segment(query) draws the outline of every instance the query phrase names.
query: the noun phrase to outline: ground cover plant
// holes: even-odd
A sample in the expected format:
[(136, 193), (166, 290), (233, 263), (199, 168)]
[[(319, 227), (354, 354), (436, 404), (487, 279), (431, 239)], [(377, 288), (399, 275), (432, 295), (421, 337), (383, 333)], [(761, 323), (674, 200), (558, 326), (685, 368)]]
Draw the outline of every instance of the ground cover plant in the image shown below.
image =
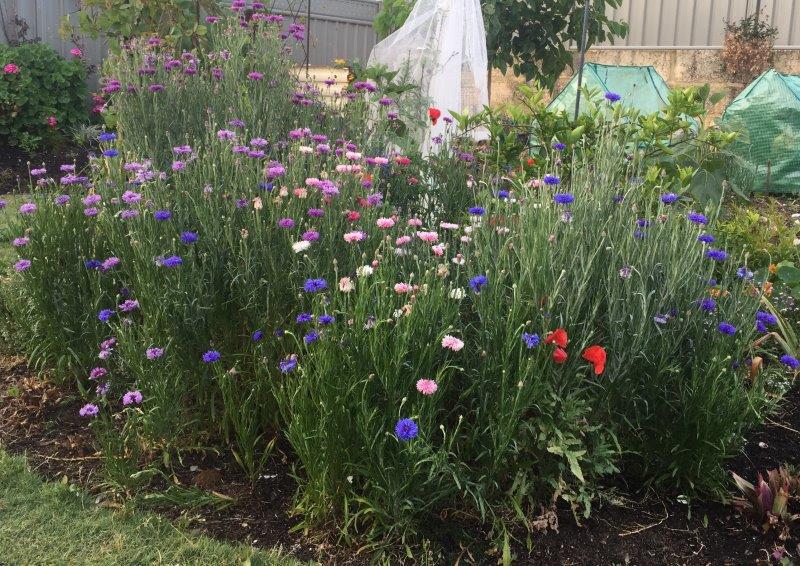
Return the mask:
[(404, 136), (419, 118), (452, 120), (433, 107), (425, 114), (412, 92), (379, 70), (337, 95), (294, 83), (281, 51), (279, 20), (236, 1), (234, 17), (209, 20), (209, 51), (171, 53), (156, 39), (134, 43), (108, 66), (108, 115), (117, 130), (99, 135), (101, 152), (84, 173), (66, 163), (59, 171), (31, 170), (31, 197), (10, 221), (18, 257), (3, 291), (7, 335), (25, 349), (32, 362), (74, 382), (87, 401), (81, 410), (105, 459), (106, 482), (121, 492), (134, 493), (185, 452), (211, 444), (228, 448), (254, 483), (280, 439), (291, 445), (299, 484), (296, 507), (308, 532), (332, 524), (352, 544), (418, 543), (436, 518), (453, 514), (466, 524), (486, 523), (497, 541), (531, 529), (542, 505), (566, 500), (577, 517), (589, 515), (598, 479), (618, 474), (686, 493), (722, 494), (727, 482), (722, 465), (775, 402), (777, 372), (800, 365), (788, 352), (760, 374), (752, 372), (755, 339), (779, 323), (762, 304), (765, 286), (742, 257), (729, 253), (715, 240), (715, 208), (704, 209), (689, 197), (697, 166), (657, 170), (641, 140), (628, 138), (633, 122), (610, 92), (599, 103), (592, 128), (564, 124), (569, 139), (545, 139), (536, 157), (496, 149), (505, 137), (486, 116), (492, 140), (477, 149), (451, 125), (436, 154), (422, 158)]

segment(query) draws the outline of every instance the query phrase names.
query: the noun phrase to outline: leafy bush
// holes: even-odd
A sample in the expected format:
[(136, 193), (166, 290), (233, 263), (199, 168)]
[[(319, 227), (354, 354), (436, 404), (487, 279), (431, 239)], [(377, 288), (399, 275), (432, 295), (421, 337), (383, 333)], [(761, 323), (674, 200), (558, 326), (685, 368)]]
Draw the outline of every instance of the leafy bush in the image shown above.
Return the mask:
[(0, 141), (33, 150), (54, 131), (65, 131), (86, 121), (88, 117), (87, 109), (86, 70), (80, 58), (75, 56), (72, 60), (64, 60), (48, 45), (41, 43), (25, 43), (15, 47), (0, 44)]
[(719, 234), (729, 248), (735, 250), (740, 250), (749, 254), (751, 265), (758, 270), (780, 261), (798, 261), (800, 257), (796, 243), (799, 231), (774, 199), (768, 199), (757, 207), (732, 202), (725, 210), (718, 227)]
[[(278, 437), (287, 438), (299, 465), (297, 507), (308, 527), (335, 524), (349, 541), (419, 540), (450, 514), (491, 525), (497, 538), (515, 527), (531, 529), (540, 507), (562, 498), (578, 513), (589, 514), (598, 478), (622, 470), (640, 480), (700, 492), (720, 490), (723, 461), (739, 448), (742, 434), (769, 408), (768, 381), (747, 378), (756, 324), (773, 324), (758, 311), (763, 290), (742, 258), (730, 257), (713, 242), (714, 213), (687, 210), (671, 187), (684, 187), (694, 168), (677, 179), (666, 169), (661, 184), (642, 185), (648, 150), (621, 135), (626, 120), (606, 101), (592, 133), (570, 129), (570, 146), (551, 147), (534, 164), (510, 174), (492, 163), (497, 154), (474, 147), (452, 126), (434, 157), (397, 149), (404, 112), (411, 130), (418, 101), (379, 70), (338, 96), (291, 88), (260, 89), (247, 74), (273, 63), (278, 84), (293, 85), (278, 57), (250, 58), (255, 46), (279, 30), (251, 21), (244, 28), (221, 21), (218, 41), (244, 45), (231, 52), (230, 84), (200, 71), (174, 82), (173, 110), (185, 109), (187, 131), (170, 121), (157, 93), (139, 94), (153, 78), (136, 72), (145, 57), (162, 66), (175, 56), (138, 45), (143, 52), (120, 57), (110, 71), (135, 82), (133, 92), (111, 97), (120, 135), (101, 134), (101, 152), (85, 178), (68, 171), (57, 181), (37, 170), (33, 201), (13, 221), (20, 258), (3, 290), (27, 351), (41, 364), (73, 369), (88, 402), (81, 412), (96, 430), (110, 481), (132, 491), (158, 472), (156, 453), (167, 463), (173, 450), (215, 442), (227, 446), (254, 482)], [(144, 120), (149, 108), (174, 129), (155, 143), (133, 120)], [(194, 96), (190, 91), (226, 95), (207, 120), (206, 106), (176, 107)], [(285, 106), (298, 91), (307, 104)], [(495, 131), (489, 149), (502, 138)]]

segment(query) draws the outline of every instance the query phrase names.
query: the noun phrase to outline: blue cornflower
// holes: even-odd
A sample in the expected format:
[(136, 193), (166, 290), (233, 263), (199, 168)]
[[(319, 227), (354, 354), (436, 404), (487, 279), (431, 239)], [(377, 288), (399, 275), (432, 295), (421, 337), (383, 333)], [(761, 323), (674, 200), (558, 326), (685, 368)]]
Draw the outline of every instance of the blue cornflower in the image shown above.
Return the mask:
[(739, 267), (737, 270), (737, 276), (742, 279), (749, 280), (753, 279), (754, 277), (754, 273), (746, 268), (747, 267)]
[(192, 244), (198, 241), (199, 237), (196, 232), (189, 231), (181, 232), (180, 239), (184, 244)]
[(724, 261), (728, 258), (728, 254), (724, 250), (714, 249), (710, 249), (706, 251), (706, 257), (719, 262)]
[(658, 315), (653, 317), (653, 321), (657, 324), (661, 324), (662, 325), (667, 324), (669, 318), (665, 315)]
[(484, 286), (488, 285), (488, 278), (484, 275), (477, 275), (470, 280), (469, 283), (470, 286), (475, 293), (479, 293)]
[(98, 315), (98, 319), (102, 322), (108, 322), (111, 317), (114, 316), (115, 312), (113, 310), (109, 309), (103, 309), (99, 311)]
[(557, 176), (549, 174), (545, 174), (543, 178), (543, 182), (547, 185), (558, 185), (560, 182), (560, 178)]
[(262, 340), (264, 336), (264, 332), (261, 330), (257, 330), (252, 333), (251, 338), (252, 341), (255, 342)]
[(319, 332), (313, 331), (311, 331), (304, 336), (304, 342), (308, 345), (309, 345), (316, 341), (320, 338), (320, 336)]
[(202, 355), (202, 361), (207, 364), (212, 363), (217, 361), (222, 357), (219, 351), (213, 350), (209, 350)]
[(759, 321), (767, 325), (774, 325), (778, 324), (778, 319), (775, 314), (763, 311), (757, 311), (755, 318)]
[(509, 198), (510, 194), (511, 193), (507, 190), (504, 189), (498, 190), (496, 195), (498, 199), (502, 200), (506, 200)]
[(557, 151), (562, 151), (566, 148), (566, 144), (560, 142), (556, 142), (552, 144), (552, 148)]
[(161, 261), (161, 265), (165, 267), (170, 268), (180, 266), (183, 262), (182, 258), (176, 255), (172, 256), (166, 258)]
[(259, 185), (261, 189), (265, 191), (270, 192), (274, 189), (274, 184), (269, 182), (260, 182)]
[(475, 216), (482, 216), (486, 213), (485, 208), (478, 206), (473, 206), (468, 209), (469, 214)]
[(621, 195), (617, 194), (619, 195), (614, 195), (612, 198), (612, 202), (615, 204), (619, 204), (623, 202), (624, 198), (624, 195)]
[(645, 219), (637, 219), (637, 226), (642, 227), (647, 227), (650, 225), (650, 221)]
[(279, 363), (279, 368), (281, 372), (285, 374), (289, 373), (295, 369), (297, 365), (297, 360), (295, 356), (291, 356), (286, 358)]
[(317, 320), (318, 320), (319, 324), (323, 325), (327, 325), (331, 324), (335, 322), (335, 317), (331, 315), (325, 314), (324, 315), (320, 315)]
[(417, 437), (419, 432), (417, 424), (411, 419), (407, 418), (404, 418), (397, 421), (395, 428), (395, 433), (400, 441), (407, 442)]
[(712, 235), (707, 233), (703, 233), (698, 236), (697, 239), (699, 242), (709, 244), (714, 242), (716, 238)]
[(159, 210), (154, 212), (154, 218), (158, 221), (164, 221), (168, 220), (172, 217), (172, 213), (170, 211), (166, 210)]
[(297, 315), (296, 320), (297, 323), (300, 324), (308, 323), (313, 321), (313, 314), (309, 313), (301, 313)]
[(100, 268), (102, 264), (102, 262), (96, 259), (85, 260), (84, 264), (86, 268), (86, 269), (95, 270)]
[(716, 310), (717, 304), (713, 298), (708, 297), (703, 299), (698, 303), (702, 311), (708, 312), (712, 312)]
[(107, 149), (102, 152), (102, 156), (109, 158), (114, 158), (118, 156), (119, 152), (115, 149)]
[(725, 322), (721, 322), (718, 326), (718, 330), (722, 333), (728, 335), (734, 335), (737, 331), (736, 327), (729, 323)]
[(531, 349), (539, 345), (540, 341), (540, 338), (538, 334), (522, 333), (522, 340), (525, 344), (528, 349)]
[(327, 282), (321, 278), (315, 279), (307, 279), (303, 287), (304, 292), (309, 293), (314, 293), (318, 292), (323, 291), (328, 288)]
[(679, 198), (678, 194), (672, 193), (667, 193), (662, 195), (661, 196), (661, 202), (665, 204), (671, 204), (676, 202)]
[(636, 229), (633, 233), (633, 237), (636, 239), (643, 239), (646, 237), (646, 233), (644, 231)]
[(567, 205), (573, 203), (575, 199), (573, 194), (568, 193), (558, 193), (553, 196), (554, 203), (563, 205)]
[(757, 332), (762, 333), (767, 333), (769, 330), (767, 326), (761, 321), (757, 320), (755, 325)]
[(790, 355), (786, 354), (782, 356), (781, 355), (780, 360), (782, 363), (795, 370), (800, 368), (800, 360)]
[(620, 97), (622, 96), (617, 93), (608, 91), (604, 94), (604, 98), (610, 102), (613, 103), (618, 101), (622, 98)]
[(107, 132), (103, 132), (98, 135), (98, 140), (101, 142), (110, 142), (116, 140), (116, 136), (117, 137), (115, 133)]
[(696, 224), (704, 225), (708, 223), (708, 220), (706, 216), (700, 213), (692, 212), (687, 213), (687, 219)]

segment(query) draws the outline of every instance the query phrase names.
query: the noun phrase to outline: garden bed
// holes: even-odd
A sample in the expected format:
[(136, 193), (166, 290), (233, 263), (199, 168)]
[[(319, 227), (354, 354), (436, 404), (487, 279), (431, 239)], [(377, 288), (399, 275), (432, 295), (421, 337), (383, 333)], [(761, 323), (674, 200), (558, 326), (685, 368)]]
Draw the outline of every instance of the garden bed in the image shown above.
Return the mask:
[[(603, 564), (618, 563), (647, 564), (740, 564), (769, 563), (776, 547), (783, 545), (793, 557), (800, 532), (794, 526), (783, 541), (779, 531), (759, 533), (731, 506), (712, 501), (685, 500), (676, 494), (662, 496), (627, 483), (626, 477), (618, 477), (599, 502), (591, 518), (579, 526), (568, 509), (560, 508), (543, 516), (544, 529), (531, 540), (530, 552), (520, 544), (512, 550), (517, 563)], [(369, 554), (357, 555), (332, 539), (309, 538), (291, 530), (296, 523), (289, 513), (295, 486), (292, 476), (293, 457), (289, 448), (281, 445), (280, 456), (272, 459), (253, 490), (231, 457), (210, 451), (189, 454), (173, 464), (174, 481), (185, 486), (194, 486), (235, 499), (235, 504), (221, 511), (205, 507), (188, 511), (175, 507), (160, 507), (159, 512), (170, 518), (186, 520), (195, 529), (216, 538), (243, 542), (262, 548), (280, 547), (295, 558), (366, 564)], [(77, 413), (82, 402), (69, 391), (32, 374), (21, 357), (3, 356), (0, 362), (0, 444), (11, 454), (26, 454), (32, 467), (49, 479), (74, 483), (89, 490), (108, 505), (117, 505), (104, 494), (99, 473), (100, 459), (92, 447), (93, 437)], [(800, 467), (800, 392), (796, 389), (786, 396), (778, 414), (750, 434), (742, 453), (727, 466), (747, 479), (783, 464)], [(444, 549), (445, 562), (485, 563), (495, 557), (480, 532), (472, 530), (472, 541), (447, 539), (445, 534), (435, 541)], [(163, 482), (152, 491), (167, 487)]]

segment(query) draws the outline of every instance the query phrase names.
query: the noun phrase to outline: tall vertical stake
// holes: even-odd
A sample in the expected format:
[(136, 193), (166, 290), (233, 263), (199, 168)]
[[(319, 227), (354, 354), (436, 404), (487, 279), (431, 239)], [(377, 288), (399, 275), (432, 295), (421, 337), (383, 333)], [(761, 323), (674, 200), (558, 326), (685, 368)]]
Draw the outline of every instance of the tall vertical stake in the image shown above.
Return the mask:
[(579, 57), (579, 63), (578, 80), (576, 101), (574, 119), (577, 120), (579, 113), (581, 97), (581, 93), (585, 55), (587, 49), (588, 37), (588, 27), (590, 12), (590, 4), (591, 0), (584, 0), (584, 9), (582, 25), (582, 30), (581, 43)]
[(310, 42), (311, 20), (311, 0), (307, 0), (307, 12), (306, 35), (306, 76), (308, 79), (310, 72)]

